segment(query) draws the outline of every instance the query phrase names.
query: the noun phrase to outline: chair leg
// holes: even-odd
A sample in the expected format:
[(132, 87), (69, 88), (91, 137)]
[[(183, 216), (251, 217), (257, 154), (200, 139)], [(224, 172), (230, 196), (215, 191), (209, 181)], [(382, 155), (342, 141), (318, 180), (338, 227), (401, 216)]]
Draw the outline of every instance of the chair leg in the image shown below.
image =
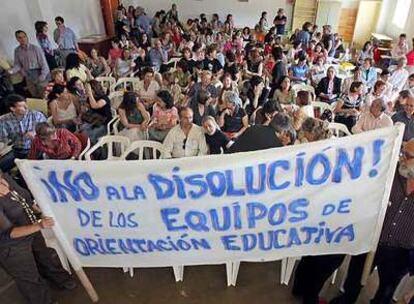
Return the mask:
[(286, 273), (287, 262), (287, 258), (283, 258), (281, 261), (281, 265), (280, 278), (280, 284), (284, 284), (285, 277)]
[(181, 266), (173, 266), (173, 269), (176, 282), (183, 281), (184, 267), (184, 265), (179, 265)]
[(237, 279), (240, 265), (240, 262), (238, 261), (236, 262), (232, 262), (232, 280), (233, 286), (236, 286)]
[(335, 271), (332, 276), (331, 283), (331, 285), (335, 284), (336, 278), (337, 278), (338, 270), (339, 269), (335, 270)]
[(227, 287), (232, 286), (232, 282), (233, 268), (232, 262), (226, 262), (226, 271), (227, 283)]
[(289, 285), (289, 282), (293, 272), (293, 269), (298, 258), (294, 257), (287, 259), (287, 264), (285, 276), (283, 284), (284, 283), (285, 285)]

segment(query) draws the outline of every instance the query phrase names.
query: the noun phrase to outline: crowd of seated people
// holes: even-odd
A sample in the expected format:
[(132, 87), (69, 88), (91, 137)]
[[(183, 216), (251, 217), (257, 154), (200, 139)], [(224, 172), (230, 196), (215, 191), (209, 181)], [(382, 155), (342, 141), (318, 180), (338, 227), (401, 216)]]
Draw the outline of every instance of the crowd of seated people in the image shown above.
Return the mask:
[[(327, 24), (320, 32), (317, 26), (307, 22), (290, 36), (286, 36), (286, 15), (280, 8), (272, 23), (268, 20), (267, 12), (263, 12), (253, 31), (247, 27), (236, 29), (234, 16), (228, 15), (223, 23), (216, 13), (209, 20), (205, 13), (194, 19), (181, 20), (175, 4), (167, 11), (159, 10), (152, 19), (142, 7), (118, 7), (115, 29), (117, 33), (106, 58), (95, 49), (87, 55), (79, 51), (75, 35), (64, 23), (63, 18), (57, 17), (54, 39), (58, 47), (54, 48), (48, 37), (48, 28), (45, 22), (37, 24), (36, 29), (39, 47), (29, 42), (27, 34), (23, 31), (16, 31), (16, 38), (19, 44), (15, 52), (14, 66), (9, 73), (19, 73), (25, 78), (27, 90), (8, 96), (8, 113), (0, 117), (0, 142), (12, 145), (12, 151), (0, 160), (2, 172), (10, 172), (15, 158), (45, 159), (77, 159), (87, 138), (94, 144), (107, 133), (107, 126), (116, 111), (119, 121), (119, 135), (128, 137), (130, 141), (151, 140), (163, 143), (166, 151), (163, 157), (170, 158), (248, 151), (306, 143), (330, 138), (329, 122), (342, 123), (353, 134), (389, 126), (396, 122), (405, 123), (404, 141), (408, 143), (414, 136), (414, 74), (410, 75), (406, 68), (410, 56), (405, 35), (401, 35), (393, 51), (395, 65), (378, 70), (375, 55), (376, 42), (367, 41), (355, 58), (347, 58), (342, 38)], [(133, 86), (126, 88), (119, 106), (111, 105), (110, 90), (103, 87), (99, 80), (103, 75), (115, 78), (132, 77), (139, 80)], [(27, 108), (26, 97), (46, 98), (48, 105), (48, 116)], [(330, 109), (323, 112), (314, 111), (311, 104), (315, 101), (323, 102)], [(352, 66), (352, 70), (343, 66), (344, 62)]]

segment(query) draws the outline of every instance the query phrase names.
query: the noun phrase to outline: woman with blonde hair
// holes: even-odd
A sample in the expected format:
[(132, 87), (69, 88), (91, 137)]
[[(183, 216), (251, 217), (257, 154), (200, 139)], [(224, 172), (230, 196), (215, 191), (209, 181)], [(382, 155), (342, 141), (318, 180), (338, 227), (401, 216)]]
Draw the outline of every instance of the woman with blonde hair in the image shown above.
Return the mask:
[(209, 154), (220, 154), (228, 149), (234, 142), (227, 137), (221, 130), (214, 117), (210, 116), (205, 116), (202, 121), (202, 126), (205, 132), (206, 141), (209, 148)]

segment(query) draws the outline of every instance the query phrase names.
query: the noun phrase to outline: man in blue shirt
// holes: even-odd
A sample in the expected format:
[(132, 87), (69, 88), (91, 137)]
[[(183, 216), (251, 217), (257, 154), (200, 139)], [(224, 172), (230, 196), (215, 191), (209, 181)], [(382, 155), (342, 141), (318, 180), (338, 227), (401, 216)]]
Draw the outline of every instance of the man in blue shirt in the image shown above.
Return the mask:
[(42, 97), (50, 76), (50, 72), (44, 53), (40, 47), (29, 43), (27, 35), (24, 31), (18, 30), (15, 34), (16, 38), (20, 45), (15, 49), (14, 58), (14, 68), (8, 71), (12, 74), (19, 73), (25, 78), (27, 87), (32, 97)]
[(65, 26), (64, 20), (61, 16), (55, 17), (55, 22), (57, 27), (54, 31), (54, 40), (58, 46), (64, 65), (68, 54), (78, 52), (79, 50), (77, 39), (75, 34), (73, 30)]
[(7, 101), (11, 112), (0, 117), (0, 142), (6, 145), (10, 140), (12, 147), (12, 151), (1, 158), (0, 163), (0, 169), (4, 172), (10, 171), (14, 165), (14, 159), (17, 158), (26, 159), (30, 150), (33, 137), (34, 139), (36, 125), (41, 122), (46, 122), (46, 117), (41, 112), (29, 110), (26, 103), (26, 99), (22, 96), (14, 94), (7, 96)]
[(306, 56), (303, 54), (301, 54), (298, 60), (298, 63), (294, 65), (290, 68), (290, 72), (289, 75), (292, 81), (298, 83), (306, 83), (308, 79), (309, 73), (309, 68), (306, 61)]
[(155, 70), (159, 71), (161, 67), (161, 65), (166, 63), (168, 60), (168, 55), (166, 51), (162, 48), (161, 41), (157, 39), (154, 43), (154, 47), (149, 51), (149, 56), (151, 64), (154, 68)]
[(152, 36), (152, 19), (145, 14), (144, 8), (140, 7), (137, 7), (136, 11), (137, 11), (136, 25), (140, 31), (146, 33), (150, 39)]

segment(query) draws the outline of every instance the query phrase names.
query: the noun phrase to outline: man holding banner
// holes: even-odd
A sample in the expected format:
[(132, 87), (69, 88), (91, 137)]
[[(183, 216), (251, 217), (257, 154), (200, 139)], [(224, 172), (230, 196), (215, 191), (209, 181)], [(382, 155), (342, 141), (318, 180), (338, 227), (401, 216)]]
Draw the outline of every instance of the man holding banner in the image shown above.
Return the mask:
[[(414, 139), (412, 139), (404, 145), (402, 158), (400, 160), (398, 171), (395, 175), (389, 203), (378, 248), (374, 259), (373, 268), (377, 265), (379, 278), (379, 286), (376, 294), (371, 304), (387, 304), (392, 302), (393, 295), (400, 281), (409, 272), (414, 273), (414, 159)], [(346, 293), (332, 300), (330, 304), (350, 304), (355, 303), (362, 287), (360, 283), (363, 270), (367, 254), (352, 256), (346, 281), (344, 287)]]

